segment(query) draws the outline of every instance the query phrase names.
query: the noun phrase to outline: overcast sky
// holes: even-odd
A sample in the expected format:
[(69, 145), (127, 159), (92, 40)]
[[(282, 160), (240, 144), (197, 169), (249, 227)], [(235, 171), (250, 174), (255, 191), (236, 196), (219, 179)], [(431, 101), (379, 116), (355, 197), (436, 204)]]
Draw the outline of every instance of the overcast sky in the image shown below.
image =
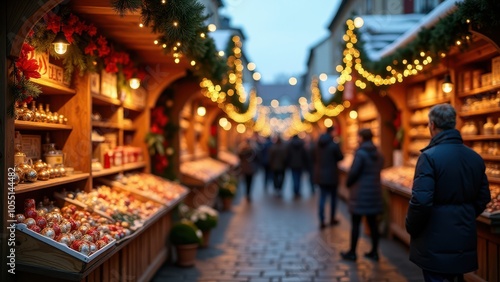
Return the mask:
[(241, 28), (246, 37), (243, 47), (245, 54), (249, 60), (257, 65), (257, 70), (262, 76), (261, 83), (273, 83), (278, 78), (294, 76), (298, 77), (306, 72), (306, 65), (310, 48), (326, 38), (328, 34), (327, 28), (331, 21), (338, 7), (340, 0), (223, 0), (224, 6), (220, 13), (227, 16), (231, 19), (231, 27)]

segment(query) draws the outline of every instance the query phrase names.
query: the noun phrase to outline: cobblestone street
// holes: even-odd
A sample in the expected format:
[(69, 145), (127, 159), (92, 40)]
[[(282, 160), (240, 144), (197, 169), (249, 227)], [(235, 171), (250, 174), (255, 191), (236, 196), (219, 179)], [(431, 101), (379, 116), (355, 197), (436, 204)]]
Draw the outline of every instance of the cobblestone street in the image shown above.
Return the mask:
[(268, 191), (262, 188), (263, 179), (261, 171), (255, 176), (253, 188), (253, 200), (250, 204), (241, 196), (243, 189), (240, 183), (238, 195), (230, 212), (221, 212), (219, 224), (212, 232), (210, 247), (203, 249), (199, 249), (195, 266), (190, 268), (179, 268), (171, 261), (167, 262), (156, 274), (152, 281), (220, 281), (282, 282), (301, 281), (325, 282), (330, 281), (422, 281), (421, 270), (409, 261), (407, 247), (401, 243), (387, 238), (382, 238), (380, 245), (380, 262), (375, 262), (363, 257), (364, 253), (370, 250), (369, 238), (365, 235), (361, 236), (358, 245), (358, 258), (356, 262), (345, 261), (341, 259), (340, 252), (349, 249), (350, 223), (345, 203), (339, 199), (337, 218), (342, 222), (338, 225), (320, 230), (317, 215), (317, 193), (311, 195), (310, 189), (304, 178), (301, 198), (293, 199), (291, 190), (291, 176), (287, 175), (284, 186), (285, 194), (281, 197), (276, 197), (268, 185)]

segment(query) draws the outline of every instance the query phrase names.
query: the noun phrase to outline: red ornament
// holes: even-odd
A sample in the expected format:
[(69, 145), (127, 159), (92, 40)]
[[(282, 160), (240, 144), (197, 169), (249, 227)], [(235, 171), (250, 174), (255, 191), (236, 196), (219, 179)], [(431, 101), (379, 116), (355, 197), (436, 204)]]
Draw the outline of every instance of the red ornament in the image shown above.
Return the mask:
[(41, 229), (43, 230), (39, 233), (46, 237), (51, 238), (49, 239), (54, 239), (56, 235), (53, 229), (49, 227), (45, 227), (47, 228)]
[(35, 199), (33, 199), (29, 198), (31, 199), (26, 199), (24, 202), (24, 206), (25, 210), (32, 208), (35, 208), (35, 203), (36, 205)]
[(35, 219), (36, 221), (36, 225), (40, 227), (42, 229), (44, 229), (47, 225), (47, 221), (44, 217), (40, 216), (39, 216)]
[(29, 229), (37, 233), (40, 233), (42, 229), (37, 225), (33, 225), (29, 227)]
[(33, 208), (30, 208), (25, 210), (25, 214), (26, 218), (31, 218), (35, 219), (39, 216), (38, 215), (37, 211)]

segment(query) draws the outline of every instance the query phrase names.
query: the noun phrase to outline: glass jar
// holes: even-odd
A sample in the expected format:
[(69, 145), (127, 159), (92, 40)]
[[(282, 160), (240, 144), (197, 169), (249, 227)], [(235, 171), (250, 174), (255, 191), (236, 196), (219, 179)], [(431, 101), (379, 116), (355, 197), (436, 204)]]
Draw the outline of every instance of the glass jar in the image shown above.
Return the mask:
[(25, 163), (26, 159), (26, 155), (23, 151), (22, 153), (22, 145), (18, 143), (15, 146), (14, 163), (16, 165), (20, 165), (24, 163)]
[(63, 155), (62, 151), (56, 150), (54, 142), (47, 145), (47, 151), (44, 155), (45, 158), (45, 162), (53, 168), (58, 165), (63, 164)]
[(496, 124), (495, 123), (494, 130), (494, 134), (496, 135), (500, 135), (500, 117), (499, 117)]
[(483, 134), (486, 135), (493, 135), (494, 129), (494, 125), (492, 121), (492, 117), (487, 117), (487, 121), (483, 126)]

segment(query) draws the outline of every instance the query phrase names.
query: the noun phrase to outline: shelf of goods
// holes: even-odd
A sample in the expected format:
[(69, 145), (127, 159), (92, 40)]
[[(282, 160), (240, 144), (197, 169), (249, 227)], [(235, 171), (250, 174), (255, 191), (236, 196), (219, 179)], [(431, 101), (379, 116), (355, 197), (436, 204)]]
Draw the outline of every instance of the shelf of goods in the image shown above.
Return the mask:
[(217, 157), (217, 159), (227, 164), (232, 168), (234, 169), (234, 168), (238, 167), (240, 162), (238, 156), (228, 151), (219, 151)]
[(84, 278), (104, 273), (111, 275), (118, 270), (114, 266), (122, 265), (124, 274), (128, 273), (127, 268), (138, 269), (137, 275), (150, 275), (145, 272), (148, 268), (157, 267), (165, 260), (167, 253), (165, 242), (170, 223), (170, 216), (165, 216), (187, 196), (188, 189), (183, 186), (146, 173), (127, 173), (124, 177), (113, 179), (100, 179), (100, 181), (109, 183), (111, 186), (101, 185), (89, 192), (81, 191), (74, 192), (64, 190), (54, 193), (56, 205), (46, 199), (35, 207), (35, 199), (26, 199), (24, 213), (16, 214), (17, 226), (16, 239), (19, 243), (16, 252), (17, 265), (21, 272), (20, 277), (27, 277), (34, 274), (47, 275), (61, 279), (78, 281)]
[(218, 181), (220, 177), (229, 172), (230, 165), (209, 157), (192, 161), (182, 162), (180, 166), (180, 173), (181, 175), (180, 182), (184, 185), (190, 188), (190, 192), (186, 200), (186, 205), (195, 207), (201, 205), (214, 206), (217, 198), (219, 186)]

